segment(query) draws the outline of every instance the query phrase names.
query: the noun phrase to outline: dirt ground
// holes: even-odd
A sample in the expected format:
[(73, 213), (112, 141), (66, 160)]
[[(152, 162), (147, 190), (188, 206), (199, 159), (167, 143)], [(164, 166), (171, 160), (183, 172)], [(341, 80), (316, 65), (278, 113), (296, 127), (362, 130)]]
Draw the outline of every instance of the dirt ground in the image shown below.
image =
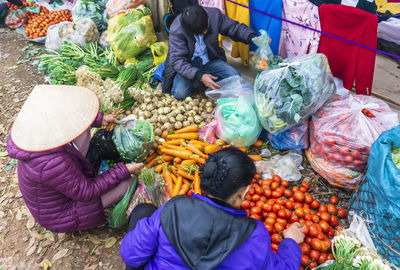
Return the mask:
[[(85, 232), (71, 233), (51, 233), (36, 223), (26, 207), (18, 187), (18, 180), (15, 165), (6, 154), (6, 140), (12, 123), (27, 96), (35, 85), (45, 83), (43, 76), (39, 74), (35, 65), (38, 55), (26, 62), (15, 65), (19, 61), (25, 59), (28, 52), (44, 46), (37, 45), (27, 48), (28, 42), (21, 36), (12, 31), (0, 29), (0, 123), (0, 270), (19, 269), (47, 269), (51, 264), (51, 269), (125, 269), (119, 254), (119, 246), (124, 234), (124, 229), (114, 230), (104, 227)], [(309, 167), (308, 162), (304, 160), (302, 165), (306, 168), (302, 172), (304, 179), (312, 184), (311, 190), (313, 195), (322, 202), (327, 202), (332, 194), (338, 195), (340, 202), (339, 207), (346, 207), (351, 193), (331, 186)]]

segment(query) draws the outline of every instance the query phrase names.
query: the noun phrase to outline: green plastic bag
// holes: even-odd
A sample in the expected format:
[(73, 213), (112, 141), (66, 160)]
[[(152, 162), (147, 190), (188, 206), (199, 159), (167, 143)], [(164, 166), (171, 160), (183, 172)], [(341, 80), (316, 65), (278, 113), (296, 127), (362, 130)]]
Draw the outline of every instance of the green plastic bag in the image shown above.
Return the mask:
[(149, 122), (145, 121), (135, 120), (134, 117), (129, 116), (121, 120), (122, 125), (118, 125), (115, 129), (113, 135), (113, 141), (116, 146), (119, 153), (125, 162), (140, 162), (144, 160), (148, 155), (150, 147), (154, 139), (154, 131), (153, 127)]
[(118, 15), (109, 20), (107, 35), (108, 40), (111, 46), (114, 50), (120, 62), (123, 63), (127, 60), (135, 57), (144, 51), (157, 41), (152, 20), (150, 16), (150, 11), (147, 7), (142, 9), (134, 9), (125, 14)]
[(135, 178), (122, 199), (112, 210), (110, 213), (108, 222), (109, 222), (108, 226), (111, 228), (118, 228), (126, 224), (127, 220), (126, 216), (126, 212), (128, 208), (129, 203), (133, 194), (137, 187), (137, 178)]

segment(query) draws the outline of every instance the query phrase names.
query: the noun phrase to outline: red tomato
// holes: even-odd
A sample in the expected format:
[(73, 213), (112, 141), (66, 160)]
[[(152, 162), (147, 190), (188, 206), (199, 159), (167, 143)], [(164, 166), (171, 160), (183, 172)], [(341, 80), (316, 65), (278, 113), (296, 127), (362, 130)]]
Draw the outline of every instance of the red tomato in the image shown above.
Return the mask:
[(277, 220), (277, 223), (283, 224), (281, 225), (286, 226), (288, 223), (286, 219), (281, 218), (277, 218), (276, 222)]
[(253, 196), (255, 193), (255, 191), (253, 187), (250, 187), (249, 192), (248, 190), (248, 195)]
[(310, 184), (304, 181), (303, 181), (301, 185), (308, 190), (310, 188)]
[(320, 252), (316, 250), (311, 249), (309, 254), (310, 258), (314, 260), (318, 260), (320, 256)]
[(328, 145), (332, 145), (336, 144), (336, 140), (333, 138), (329, 137), (325, 139), (324, 142), (324, 143)]
[(257, 173), (254, 175), (254, 179), (258, 180), (261, 179), (261, 174)]
[(272, 233), (274, 229), (273, 225), (269, 224), (264, 224), (266, 228), (269, 233)]
[(265, 203), (262, 207), (263, 211), (268, 212), (268, 213), (272, 211), (272, 205), (266, 203), (266, 205)]
[(263, 208), (261, 207), (265, 204), (264, 203), (261, 199), (260, 201), (256, 202), (256, 206), (260, 208), (261, 209)]
[(298, 191), (294, 193), (294, 197), (295, 201), (300, 202), (302, 202), (304, 199), (304, 193), (300, 191)]
[(275, 189), (279, 188), (279, 183), (275, 182), (274, 181), (271, 185), (271, 190), (277, 190)]
[(335, 226), (339, 225), (339, 221), (337, 216), (331, 215), (331, 218), (329, 222), (331, 226), (335, 227)]
[(289, 187), (289, 182), (286, 180), (282, 180), (281, 185), (286, 188)]
[(250, 207), (250, 202), (246, 200), (242, 202), (244, 203), (241, 204), (241, 208), (247, 210), (245, 209), (250, 209), (251, 205)]
[(289, 223), (291, 223), (291, 224), (299, 221), (299, 217), (295, 214), (293, 212), (289, 219)]
[(327, 210), (327, 212), (331, 214), (336, 214), (337, 212), (336, 206), (332, 204), (328, 204), (327, 207), (328, 212)]
[(309, 264), (310, 266), (310, 258), (306, 255), (302, 255), (301, 260), (301, 265), (307, 267)]
[(321, 240), (320, 240), (317, 238), (312, 238), (311, 243), (311, 248), (315, 250), (320, 251), (322, 247), (322, 243)]
[(277, 251), (279, 246), (277, 245), (279, 244), (273, 243), (272, 242), (271, 247), (273, 250), (274, 251), (276, 252)]
[(290, 198), (292, 195), (292, 191), (288, 190), (290, 189), (285, 189), (283, 194), (285, 194), (283, 195), (287, 198)]
[(304, 187), (302, 186), (298, 189), (303, 193), (304, 193), (308, 190)]
[(313, 214), (311, 216), (311, 221), (315, 222), (313, 223), (318, 223), (320, 219), (318, 216), (319, 215)]
[(276, 222), (274, 225), (274, 227), (277, 233), (278, 231), (278, 233), (284, 230), (285, 229), (284, 225), (283, 225), (280, 223)]
[(274, 205), (276, 201), (275, 199), (271, 198), (272, 199), (268, 199), (267, 204)]
[(271, 241), (274, 243), (278, 244), (280, 243), (282, 239), (280, 235), (277, 233), (275, 233), (271, 235)]
[(260, 196), (258, 194), (254, 194), (252, 197), (252, 201), (255, 202), (256, 202), (260, 200)]
[(294, 212), (297, 216), (297, 217), (302, 218), (306, 215), (305, 214), (304, 209), (299, 207), (300, 208), (296, 208)]
[(331, 241), (328, 239), (323, 240), (325, 241), (321, 241), (321, 250), (324, 251), (328, 251), (331, 247)]
[(312, 209), (316, 209), (319, 208), (320, 205), (318, 201), (314, 199), (310, 205), (310, 206)]
[(286, 202), (288, 200), (284, 198), (279, 198), (276, 200), (276, 204), (277, 203), (283, 206)]
[(291, 210), (292, 209), (294, 208), (294, 203), (290, 201), (286, 201), (288, 202), (285, 202), (285, 206), (286, 208)]
[(273, 175), (273, 178), (272, 178), (274, 182), (281, 182), (281, 177), (277, 175)]
[(330, 199), (331, 204), (337, 204), (338, 202), (338, 198), (336, 196), (332, 196)]
[(309, 236), (306, 236), (304, 239), (304, 243), (308, 244), (306, 245), (311, 245), (311, 242), (313, 238)]
[(261, 187), (257, 186), (258, 187), (254, 187), (256, 188), (254, 189), (256, 194), (261, 195), (263, 194), (263, 191)]
[(275, 224), (276, 220), (275, 219), (271, 217), (267, 217), (264, 222), (264, 224), (270, 225), (273, 226)]
[(308, 255), (310, 251), (310, 248), (308, 244), (303, 242), (304, 243), (302, 243), (299, 245), (302, 251), (303, 256), (304, 255)]
[(306, 193), (304, 196), (304, 202), (309, 204), (313, 202), (313, 198), (311, 194)]
[(309, 268), (312, 269), (316, 268), (318, 265), (316, 261), (312, 261), (309, 265)]
[(251, 218), (258, 220), (261, 220), (263, 218), (259, 215), (255, 214), (251, 214), (250, 217)]
[(323, 253), (321, 252), (317, 262), (319, 263), (317, 264), (322, 264), (327, 261), (327, 259), (328, 255), (325, 253)]
[(298, 186), (294, 186), (292, 189), (292, 192), (296, 192), (299, 191), (299, 187)]
[(350, 155), (346, 155), (345, 157), (344, 155), (344, 162), (348, 164), (352, 164), (353, 163), (353, 159)]
[(259, 207), (252, 207), (250, 211), (252, 214), (260, 215), (262, 212), (261, 208)]
[(331, 227), (330, 226), (326, 221), (322, 220), (320, 221), (318, 222), (320, 223), (318, 223), (321, 229), (324, 233), (328, 233)]
[(272, 211), (277, 214), (278, 214), (279, 210), (281, 210), (282, 206), (279, 204), (274, 204), (272, 208)]
[(330, 252), (327, 256), (327, 260), (334, 260), (333, 254), (331, 253)]
[(328, 210), (327, 206), (323, 205), (320, 205), (319, 208), (318, 212), (327, 212)]
[(339, 218), (344, 218), (346, 215), (346, 210), (342, 209), (338, 209), (337, 212), (337, 216), (338, 214)]
[(333, 228), (331, 226), (329, 229), (328, 236), (330, 237), (334, 237), (335, 236), (335, 232)]
[(309, 235), (312, 237), (317, 237), (318, 235), (321, 231), (320, 227), (315, 223), (310, 226), (309, 227)]
[(278, 191), (274, 190), (273, 192), (272, 190), (272, 197), (275, 198), (280, 198), (282, 195), (283, 194)]
[(280, 211), (279, 209), (278, 216), (279, 218), (286, 219), (287, 217), (287, 215), (285, 214), (287, 214), (285, 209), (281, 209)]
[(272, 194), (272, 193), (271, 189), (267, 188), (269, 189), (264, 189), (264, 196), (267, 198), (271, 198)]
[(359, 167), (364, 163), (362, 161), (358, 160), (354, 160), (354, 163), (353, 163), (355, 167)]
[(320, 212), (320, 219), (326, 221), (326, 222), (330, 222), (331, 216), (328, 212)]
[(359, 159), (361, 155), (359, 151), (355, 150), (351, 153), (351, 156), (355, 159)]
[(308, 225), (304, 224), (301, 224), (301, 227), (304, 235), (307, 235), (309, 233), (309, 229)]
[(268, 215), (268, 217), (271, 217), (275, 220), (278, 218), (276, 213), (270, 212)]
[(265, 196), (261, 196), (260, 199), (264, 204), (267, 202), (267, 198)]

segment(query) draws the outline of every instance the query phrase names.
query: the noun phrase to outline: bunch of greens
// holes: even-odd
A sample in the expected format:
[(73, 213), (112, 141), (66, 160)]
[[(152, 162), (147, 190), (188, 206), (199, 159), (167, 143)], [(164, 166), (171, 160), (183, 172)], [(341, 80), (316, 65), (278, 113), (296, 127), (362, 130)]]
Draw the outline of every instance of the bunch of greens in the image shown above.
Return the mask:
[(65, 41), (61, 48), (60, 52), (50, 51), (54, 54), (43, 54), (40, 59), (39, 70), (42, 74), (49, 74), (52, 84), (63, 84), (72, 85), (76, 84), (76, 77), (75, 73), (78, 68), (84, 65), (90, 70), (100, 74), (103, 79), (107, 78), (116, 79), (120, 72), (115, 54), (111, 49), (104, 50), (95, 43), (90, 43), (82, 47), (68, 41)]
[(328, 261), (314, 269), (319, 270), (340, 270), (344, 269), (353, 270), (389, 270), (393, 269), (391, 264), (383, 260), (376, 252), (362, 246), (358, 239), (354, 234), (345, 231), (333, 238), (332, 252), (335, 259), (334, 261)]
[(118, 151), (123, 159), (127, 162), (139, 162), (143, 161), (148, 154), (149, 150), (154, 139), (154, 133), (153, 126), (149, 122), (145, 121), (129, 121), (126, 126), (124, 125), (119, 125), (115, 128), (113, 136), (113, 141), (116, 146)]
[(395, 164), (400, 171), (400, 148), (392, 148), (391, 151), (392, 155), (392, 159)]
[(321, 54), (312, 54), (283, 60), (279, 57), (274, 57), (268, 60), (268, 69), (258, 74), (254, 87), (255, 99), (255, 103), (259, 119), (263, 127), (272, 134), (276, 134), (297, 124), (302, 120), (309, 117), (320, 108), (334, 91), (334, 87), (333, 78), (326, 57)]

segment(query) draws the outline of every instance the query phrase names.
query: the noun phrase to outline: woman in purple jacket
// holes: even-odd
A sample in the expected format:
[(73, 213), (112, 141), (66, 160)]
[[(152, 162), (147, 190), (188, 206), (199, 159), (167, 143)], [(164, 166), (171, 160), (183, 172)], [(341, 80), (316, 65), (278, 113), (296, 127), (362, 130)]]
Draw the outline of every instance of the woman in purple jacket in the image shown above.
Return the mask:
[(41, 85), (35, 87), (23, 106), (12, 127), (7, 146), (9, 156), (18, 160), (18, 169), (19, 187), (28, 208), (37, 222), (44, 227), (55, 232), (67, 232), (85, 230), (97, 227), (105, 223), (104, 207), (109, 206), (121, 198), (131, 183), (131, 174), (139, 174), (143, 164), (127, 165), (120, 163), (97, 177), (92, 166), (85, 157), (90, 142), (90, 127), (106, 126), (116, 120), (110, 115), (103, 117), (99, 110), (99, 100), (95, 93), (86, 88), (70, 86)]
[(271, 240), (268, 232), (262, 222), (248, 217), (245, 211), (237, 209), (245, 198), (256, 170), (253, 161), (244, 153), (234, 147), (230, 147), (211, 154), (206, 163), (201, 169), (201, 188), (209, 195), (205, 196), (193, 194), (191, 198), (184, 196), (178, 196), (173, 198), (159, 209), (149, 204), (138, 205), (132, 212), (128, 225), (129, 232), (123, 240), (120, 250), (122, 258), (127, 265), (127, 269), (208, 269), (233, 269), (238, 270), (249, 269), (299, 270), (301, 258), (301, 251), (297, 243), (303, 242), (304, 236), (297, 224), (290, 227), (283, 234), (286, 239), (282, 241), (276, 255), (270, 247)]

